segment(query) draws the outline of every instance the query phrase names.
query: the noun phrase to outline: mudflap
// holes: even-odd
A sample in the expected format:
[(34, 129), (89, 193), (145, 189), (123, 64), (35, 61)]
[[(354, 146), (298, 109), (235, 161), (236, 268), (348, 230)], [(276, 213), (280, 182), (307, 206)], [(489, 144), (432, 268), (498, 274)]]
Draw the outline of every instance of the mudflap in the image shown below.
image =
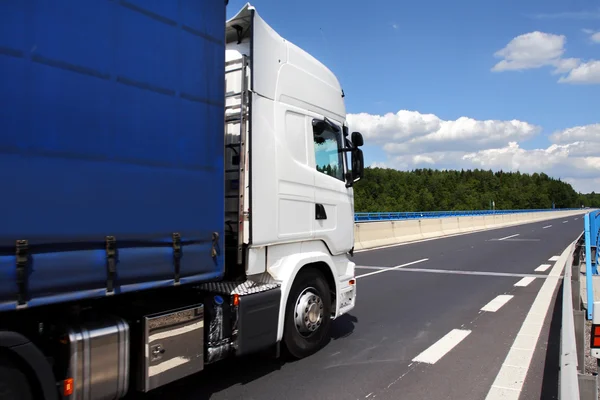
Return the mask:
[(266, 349), (276, 344), (277, 340), (277, 332), (281, 294), (280, 287), (266, 291), (246, 296), (240, 297), (238, 309), (238, 329), (236, 354), (240, 356), (258, 352)]

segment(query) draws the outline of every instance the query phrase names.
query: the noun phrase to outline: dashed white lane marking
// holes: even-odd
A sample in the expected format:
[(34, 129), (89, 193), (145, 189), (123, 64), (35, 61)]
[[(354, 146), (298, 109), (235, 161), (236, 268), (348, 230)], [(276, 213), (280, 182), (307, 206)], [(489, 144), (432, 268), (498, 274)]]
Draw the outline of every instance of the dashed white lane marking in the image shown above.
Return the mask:
[(512, 238), (521, 235), (519, 234), (513, 234), (515, 235), (511, 235), (503, 238), (497, 239), (500, 241)]
[(546, 229), (552, 227), (552, 225), (547, 225), (549, 226), (545, 226), (541, 229)]
[(480, 309), (483, 311), (491, 312), (495, 312), (497, 311), (504, 305), (514, 297), (513, 295), (499, 295), (483, 307)]
[(416, 264), (424, 262), (429, 260), (428, 258), (424, 258), (424, 259), (419, 260), (400, 265), (393, 267), (382, 269), (372, 272), (360, 275), (355, 277), (356, 279), (376, 274), (401, 268), (407, 266)]
[(521, 287), (525, 287), (527, 286), (537, 278), (533, 277), (525, 277), (521, 279), (521, 280), (514, 284), (514, 286)]
[(503, 241), (510, 242), (539, 242), (540, 240), (541, 239), (536, 239), (526, 238), (528, 239), (520, 238), (510, 238), (512, 239), (507, 239)]
[(558, 260), (559, 258), (559, 256), (553, 256), (548, 260), (554, 262)]
[(550, 268), (552, 266), (549, 264), (542, 264), (534, 270), (537, 272), (543, 272)]
[(524, 321), (498, 374), (487, 395), (486, 400), (518, 400), (520, 396), (544, 321), (552, 300), (553, 294), (559, 282), (561, 273), (571, 246), (569, 246), (562, 254), (552, 269), (537, 295)]
[[(488, 276), (509, 277), (538, 277), (543, 278), (545, 277), (537, 274), (507, 273), (498, 272), (478, 271), (450, 270), (427, 268), (406, 268), (402, 267), (404, 268), (395, 269), (394, 272), (421, 272), (430, 273), (447, 274), (470, 275)], [(356, 269), (385, 270), (390, 270), (386, 267), (368, 266), (360, 266), (359, 265), (355, 266)]]
[(568, 221), (563, 221), (563, 223), (568, 223)]
[(414, 362), (419, 362), (431, 364), (434, 364), (455, 347), (471, 333), (471, 330), (455, 329), (451, 331), (412, 360)]

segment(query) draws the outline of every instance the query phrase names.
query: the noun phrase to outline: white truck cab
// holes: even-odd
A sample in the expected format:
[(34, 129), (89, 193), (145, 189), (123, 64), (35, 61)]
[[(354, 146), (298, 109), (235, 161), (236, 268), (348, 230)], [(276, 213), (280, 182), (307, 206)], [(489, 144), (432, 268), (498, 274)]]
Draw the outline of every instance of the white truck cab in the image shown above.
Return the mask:
[[(291, 341), (300, 340), (298, 346), (289, 350), (298, 356), (317, 347), (302, 343), (297, 334), (306, 336), (319, 329), (326, 313), (335, 318), (351, 310), (355, 305), (356, 288), (353, 262), (348, 259), (354, 247), (354, 220), (353, 183), (362, 177), (363, 161), (361, 147), (363, 141), (360, 133), (355, 132), (349, 141), (343, 90), (335, 75), (314, 57), (282, 37), (267, 24), (249, 3), (226, 23), (226, 143), (231, 151), (226, 153), (226, 210), (231, 219), (231, 235), (235, 236), (241, 261), (243, 247), (247, 247), (245, 271), (248, 278), (260, 281), (271, 279), (281, 284), (281, 301), (277, 341), (284, 340), (289, 349)], [(330, 293), (321, 293), (320, 280), (325, 280)], [(294, 324), (286, 322), (293, 307), (296, 318)], [(315, 287), (304, 288), (306, 279)]]

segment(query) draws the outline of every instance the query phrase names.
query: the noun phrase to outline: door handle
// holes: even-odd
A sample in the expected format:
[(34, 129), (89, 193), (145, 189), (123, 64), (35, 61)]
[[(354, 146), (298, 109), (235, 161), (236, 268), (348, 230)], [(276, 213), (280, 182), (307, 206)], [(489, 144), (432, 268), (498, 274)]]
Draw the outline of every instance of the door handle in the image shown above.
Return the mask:
[(325, 209), (323, 205), (319, 203), (317, 203), (315, 205), (316, 207), (315, 211), (316, 219), (318, 220), (322, 220), (327, 219), (327, 215)]

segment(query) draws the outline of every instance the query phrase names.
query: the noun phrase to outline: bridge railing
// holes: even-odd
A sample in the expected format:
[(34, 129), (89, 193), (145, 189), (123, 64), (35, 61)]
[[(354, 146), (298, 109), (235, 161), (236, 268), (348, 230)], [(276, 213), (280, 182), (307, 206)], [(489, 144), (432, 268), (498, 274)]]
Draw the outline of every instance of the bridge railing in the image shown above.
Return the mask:
[(482, 210), (460, 211), (434, 211), (412, 212), (363, 212), (355, 213), (355, 222), (386, 221), (417, 219), (472, 216), (491, 215), (514, 214), (541, 212), (566, 211), (579, 210), (579, 208), (567, 208), (565, 209), (529, 209), (507, 210)]

